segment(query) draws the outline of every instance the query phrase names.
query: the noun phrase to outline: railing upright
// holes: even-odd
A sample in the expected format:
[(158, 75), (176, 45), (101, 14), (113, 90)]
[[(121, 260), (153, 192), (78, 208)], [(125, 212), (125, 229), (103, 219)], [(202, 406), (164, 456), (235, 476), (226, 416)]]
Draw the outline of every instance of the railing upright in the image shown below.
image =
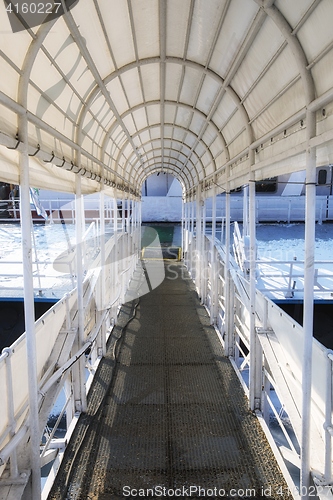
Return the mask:
[(328, 484), (332, 482), (332, 440), (333, 436), (332, 415), (332, 373), (333, 351), (328, 351), (327, 355), (326, 368), (326, 388), (325, 421), (324, 425), (325, 433), (325, 479)]

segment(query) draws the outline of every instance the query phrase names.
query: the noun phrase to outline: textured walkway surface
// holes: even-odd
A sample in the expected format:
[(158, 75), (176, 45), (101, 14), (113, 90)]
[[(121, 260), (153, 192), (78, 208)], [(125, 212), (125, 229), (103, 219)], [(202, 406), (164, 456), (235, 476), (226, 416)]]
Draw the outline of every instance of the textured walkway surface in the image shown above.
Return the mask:
[(105, 359), (101, 364), (89, 400), (89, 410), (80, 420), (49, 499), (101, 500), (139, 497), (156, 498), (175, 496), (182, 498), (289, 498), (285, 482), (256, 417), (251, 413), (237, 377), (228, 359), (224, 357), (223, 350), (182, 264), (166, 264), (166, 278), (161, 285), (150, 293), (124, 306)]

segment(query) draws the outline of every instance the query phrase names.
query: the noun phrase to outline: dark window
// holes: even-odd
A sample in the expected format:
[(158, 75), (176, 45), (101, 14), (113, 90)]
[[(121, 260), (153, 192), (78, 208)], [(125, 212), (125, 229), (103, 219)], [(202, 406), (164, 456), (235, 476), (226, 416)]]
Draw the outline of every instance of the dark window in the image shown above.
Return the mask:
[(265, 179), (261, 181), (257, 181), (256, 184), (256, 192), (267, 192), (271, 193), (277, 191), (277, 177), (273, 177), (271, 178)]
[(320, 169), (318, 175), (318, 185), (322, 185), (326, 184), (327, 180), (327, 171), (324, 169)]

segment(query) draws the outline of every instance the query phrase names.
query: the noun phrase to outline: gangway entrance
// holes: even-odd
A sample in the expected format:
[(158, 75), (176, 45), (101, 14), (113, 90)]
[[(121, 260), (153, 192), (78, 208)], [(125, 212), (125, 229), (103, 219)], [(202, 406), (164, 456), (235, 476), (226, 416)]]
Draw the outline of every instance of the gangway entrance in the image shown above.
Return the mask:
[[(217, 497), (232, 495), (238, 498), (292, 498), (263, 431), (256, 417), (248, 408), (248, 403), (236, 374), (228, 358), (224, 356), (222, 345), (205, 309), (200, 303), (194, 285), (182, 262), (166, 262), (165, 267), (165, 278), (161, 285), (145, 295), (124, 305), (117, 326), (109, 343), (105, 359), (101, 361), (91, 389), (87, 412), (79, 421), (48, 499), (105, 499), (144, 496), (157, 497), (164, 492), (164, 496)], [(138, 287), (142, 266), (133, 281)]]

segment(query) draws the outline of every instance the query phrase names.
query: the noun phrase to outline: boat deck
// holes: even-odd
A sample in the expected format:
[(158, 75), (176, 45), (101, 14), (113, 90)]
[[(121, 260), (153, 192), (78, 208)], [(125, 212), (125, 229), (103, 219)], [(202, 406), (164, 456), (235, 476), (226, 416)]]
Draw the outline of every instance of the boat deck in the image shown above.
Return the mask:
[(224, 356), (223, 349), (204, 307), (200, 303), (193, 285), (182, 263), (165, 263), (166, 277), (161, 285), (147, 294), (124, 305), (119, 316), (119, 321), (109, 342), (107, 354), (100, 364), (89, 395), (87, 413), (81, 416), (71, 442), (68, 446), (58, 475), (49, 496), (49, 500), (62, 499), (102, 500), (141, 496), (156, 498), (163, 496), (195, 497), (272, 498), (292, 498), (263, 431), (256, 417), (248, 408), (248, 403), (238, 378), (228, 358)]

